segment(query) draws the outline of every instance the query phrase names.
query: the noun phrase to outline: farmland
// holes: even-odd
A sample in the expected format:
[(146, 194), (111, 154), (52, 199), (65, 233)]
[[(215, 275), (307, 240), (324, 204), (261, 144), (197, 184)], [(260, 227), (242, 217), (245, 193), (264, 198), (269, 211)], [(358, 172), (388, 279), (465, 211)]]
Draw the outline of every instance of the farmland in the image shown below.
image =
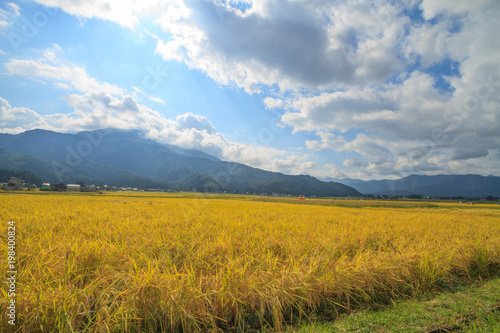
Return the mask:
[[(327, 309), (341, 313), (372, 304), (385, 304), (403, 297), (413, 297), (461, 281), (469, 281), (498, 275), (500, 266), (500, 206), (491, 204), (468, 205), (448, 202), (374, 201), (324, 199), (304, 200), (249, 196), (143, 193), (74, 194), (38, 193), (0, 193), (0, 220), (3, 224), (1, 238), (6, 239), (8, 220), (16, 223), (18, 279), (16, 292), (17, 326), (20, 332), (78, 331), (99, 332), (173, 332), (249, 331), (267, 328), (282, 330), (285, 324), (307, 319), (312, 314)], [(7, 272), (7, 256), (0, 256), (2, 276)], [(2, 318), (6, 311), (6, 290), (2, 288)], [(13, 328), (2, 319), (0, 330), (7, 331)]]

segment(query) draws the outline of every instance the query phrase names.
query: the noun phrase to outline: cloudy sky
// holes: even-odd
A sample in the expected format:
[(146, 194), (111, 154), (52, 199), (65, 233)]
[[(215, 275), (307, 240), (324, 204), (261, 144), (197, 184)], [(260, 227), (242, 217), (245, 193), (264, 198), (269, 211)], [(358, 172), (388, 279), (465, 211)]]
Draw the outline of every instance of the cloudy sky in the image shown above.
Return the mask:
[(401, 177), (411, 174), (465, 174), (500, 175), (500, 0), (416, 0), (398, 1), (288, 0), (26, 0), (0, 3), (0, 132), (13, 134), (36, 128), (68, 132), (106, 128), (143, 129), (147, 136), (158, 141), (201, 150), (223, 159), (290, 174), (308, 174), (319, 177), (376, 179)]

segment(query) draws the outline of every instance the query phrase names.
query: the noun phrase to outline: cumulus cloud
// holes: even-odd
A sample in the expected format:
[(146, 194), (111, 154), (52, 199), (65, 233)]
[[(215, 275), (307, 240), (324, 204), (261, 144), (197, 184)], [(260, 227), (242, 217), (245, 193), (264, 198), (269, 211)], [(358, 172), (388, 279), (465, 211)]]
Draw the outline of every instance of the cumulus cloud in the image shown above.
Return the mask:
[(46, 124), (43, 119), (39, 114), (32, 110), (27, 108), (21, 107), (11, 107), (7, 100), (0, 97), (0, 127), (4, 133), (16, 134), (30, 128), (35, 128), (46, 127)]
[(211, 123), (205, 116), (197, 115), (193, 114), (189, 112), (188, 113), (176, 117), (177, 124), (179, 129), (185, 129), (190, 128), (194, 129), (198, 131), (205, 131), (210, 134), (216, 133), (216, 129)]
[(253, 1), (250, 9), (244, 12), (218, 2), (207, 1), (189, 2), (171, 5), (158, 22), (168, 34), (168, 41), (159, 40), (156, 52), (162, 55), (165, 60), (178, 60), (204, 72), (219, 83), (225, 85), (234, 84), (251, 92), (259, 92), (262, 85), (277, 85), (283, 90), (293, 90), (303, 86), (313, 90), (335, 86), (344, 86), (359, 83), (386, 81), (401, 64), (393, 50), (409, 20), (397, 16), (400, 9), (388, 4), (377, 6), (369, 2), (352, 6), (346, 3), (291, 1)]
[[(423, 66), (428, 67), (441, 62), (446, 59), (456, 55), (450, 54), (450, 47), (454, 44), (458, 42), (451, 31), (454, 28), (452, 20), (445, 20), (435, 24), (427, 22), (412, 29), (410, 34), (405, 41), (405, 56), (413, 62), (420, 61)], [(464, 59), (457, 58), (453, 60), (459, 61)]]
[[(500, 128), (497, 96), (496, 92), (500, 91), (500, 82), (478, 76), (476, 86), (471, 86), (469, 95), (441, 95), (434, 86), (432, 78), (423, 73), (414, 73), (404, 83), (385, 87), (384, 91), (351, 91), (358, 96), (356, 107), (351, 109), (353, 100), (343, 93), (335, 93), (296, 100), (293, 109), (283, 115), (284, 122), (301, 131), (316, 131), (319, 140), (309, 140), (305, 143), (309, 149), (318, 150), (329, 149), (334, 151), (355, 153), (362, 157), (363, 164), (352, 162), (358, 160), (347, 160), (344, 166), (351, 168), (362, 168), (365, 173), (377, 178), (389, 175), (404, 176), (411, 173), (426, 173), (449, 172), (457, 169), (459, 164), (474, 165), (474, 170), (479, 170), (486, 159), (491, 160), (500, 150)], [(346, 135), (331, 133), (335, 130), (346, 131), (353, 128), (363, 129), (363, 133), (357, 134), (354, 139), (346, 139)], [(481, 174), (489, 174), (493, 170), (483, 167)], [(477, 97), (475, 91), (479, 92)]]
[[(482, 174), (498, 173), (499, 161), (492, 169), (500, 149), (500, 108), (500, 59), (496, 56), (500, 50), (500, 45), (496, 33), (500, 27), (498, 17), (500, 10), (499, 2), (485, 1), (474, 3), (466, 1), (424, 1), (419, 5), (426, 19), (431, 19), (439, 15), (439, 20), (417, 22), (410, 27), (405, 38), (401, 43), (401, 56), (412, 66), (418, 67), (411, 72), (403, 72), (390, 83), (366, 85), (302, 96), (295, 96), (284, 101), (287, 110), (281, 120), (296, 131), (315, 131), (319, 139), (306, 141), (308, 148), (316, 150), (328, 149), (340, 152), (355, 153), (356, 157), (345, 160), (344, 167), (359, 171), (376, 178), (394, 175), (402, 176), (412, 173), (453, 173), (469, 169)], [(354, 128), (363, 132), (348, 140), (342, 133)], [(425, 70), (434, 65), (432, 72)], [(441, 68), (445, 73), (440, 73), (436, 68)], [(451, 64), (457, 68), (445, 68)]]

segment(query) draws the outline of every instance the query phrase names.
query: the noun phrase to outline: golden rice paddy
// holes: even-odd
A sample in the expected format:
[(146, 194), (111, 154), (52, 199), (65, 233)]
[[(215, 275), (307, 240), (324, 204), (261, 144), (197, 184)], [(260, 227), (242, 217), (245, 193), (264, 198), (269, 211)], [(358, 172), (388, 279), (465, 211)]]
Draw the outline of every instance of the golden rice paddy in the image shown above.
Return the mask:
[[(76, 194), (55, 193), (1, 193), (0, 198), (0, 221), (3, 225), (0, 236), (6, 241), (8, 221), (16, 221), (17, 286), (16, 291), (16, 324), (14, 328), (6, 322), (7, 290), (3, 286), (1, 301), (2, 317), (0, 331), (41, 332), (183, 332), (251, 331), (265, 327), (280, 331), (284, 324), (307, 318), (310, 314), (325, 308), (345, 311), (368, 304), (383, 303), (405, 296), (418, 295), (454, 281), (482, 278), (498, 273), (500, 265), (500, 206), (484, 204), (471, 206), (455, 203), (393, 201), (385, 204), (367, 201), (314, 199), (305, 201), (239, 196), (176, 195), (140, 193)], [(8, 273), (6, 250), (0, 259), (3, 278)]]

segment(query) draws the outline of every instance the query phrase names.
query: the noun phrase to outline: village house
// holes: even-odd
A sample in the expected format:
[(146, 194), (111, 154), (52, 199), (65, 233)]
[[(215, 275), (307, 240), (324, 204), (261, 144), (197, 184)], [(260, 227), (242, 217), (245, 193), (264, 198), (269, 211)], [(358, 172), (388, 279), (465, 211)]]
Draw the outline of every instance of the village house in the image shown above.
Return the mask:
[(11, 177), (8, 182), (7, 185), (7, 190), (23, 190), (25, 183), (24, 181), (15, 177)]

